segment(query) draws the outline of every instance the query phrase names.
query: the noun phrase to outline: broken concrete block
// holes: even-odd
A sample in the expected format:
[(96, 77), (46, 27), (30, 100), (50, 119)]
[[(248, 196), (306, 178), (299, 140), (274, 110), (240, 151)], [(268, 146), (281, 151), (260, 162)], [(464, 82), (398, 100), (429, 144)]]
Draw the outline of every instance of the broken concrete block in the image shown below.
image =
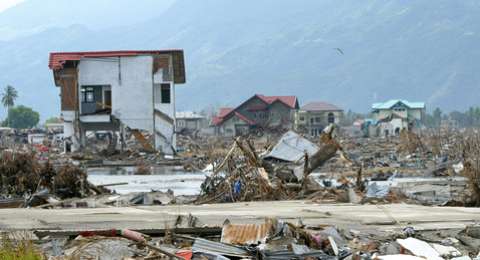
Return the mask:
[(445, 257), (458, 257), (462, 255), (460, 251), (458, 251), (455, 247), (451, 246), (446, 246), (438, 244), (431, 244), (434, 249), (438, 252), (440, 256)]
[(406, 239), (398, 239), (396, 240), (404, 250), (416, 256), (424, 257), (428, 259), (436, 260), (440, 260), (443, 259), (437, 251), (431, 246), (428, 243), (421, 240), (414, 238), (410, 237)]

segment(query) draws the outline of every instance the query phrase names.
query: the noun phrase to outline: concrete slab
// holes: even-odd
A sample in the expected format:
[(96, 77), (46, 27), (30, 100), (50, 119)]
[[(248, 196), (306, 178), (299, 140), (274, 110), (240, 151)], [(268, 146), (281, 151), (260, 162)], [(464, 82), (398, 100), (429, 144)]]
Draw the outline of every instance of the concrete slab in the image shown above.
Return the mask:
[(469, 224), (480, 221), (480, 208), (440, 207), (400, 204), (375, 205), (331, 204), (317, 204), (307, 201), (271, 201), (267, 202), (255, 202), (220, 204), (127, 207), (113, 208), (77, 209), (55, 209), (51, 210), (39, 209), (0, 209), (0, 230), (33, 230), (37, 229), (82, 230), (122, 228), (141, 229), (160, 229), (173, 227), (177, 216), (191, 214), (199, 219), (200, 224), (211, 226), (221, 226), (226, 218), (230, 219), (232, 223), (262, 223), (265, 217), (275, 217), (294, 222), (301, 218), (304, 224), (313, 225), (357, 226), (367, 229), (376, 229), (384, 231), (397, 230), (407, 226), (413, 226), (418, 229), (437, 229), (462, 228)]

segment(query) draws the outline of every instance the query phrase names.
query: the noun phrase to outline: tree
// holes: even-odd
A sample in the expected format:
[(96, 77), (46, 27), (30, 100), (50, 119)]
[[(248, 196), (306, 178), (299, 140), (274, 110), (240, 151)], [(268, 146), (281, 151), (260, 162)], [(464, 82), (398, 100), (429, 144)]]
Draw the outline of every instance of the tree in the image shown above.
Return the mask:
[(441, 123), (442, 119), (442, 111), (437, 107), (433, 112), (433, 117), (434, 125), (437, 127), (439, 127)]
[(26, 106), (20, 105), (21, 106), (14, 107), (10, 109), (8, 117), (6, 121), (9, 122), (9, 126), (15, 128), (20, 129), (31, 128), (37, 125), (39, 121), (40, 117), (39, 113)]
[[(4, 92), (2, 94), (2, 100), (1, 100), (3, 105), (7, 110), (7, 118), (11, 117), (10, 116), (10, 108), (14, 106), (15, 105), (15, 101), (18, 96), (18, 94), (15, 88), (9, 85), (8, 85), (4, 88)], [(9, 127), (11, 122), (7, 120), (8, 125)]]

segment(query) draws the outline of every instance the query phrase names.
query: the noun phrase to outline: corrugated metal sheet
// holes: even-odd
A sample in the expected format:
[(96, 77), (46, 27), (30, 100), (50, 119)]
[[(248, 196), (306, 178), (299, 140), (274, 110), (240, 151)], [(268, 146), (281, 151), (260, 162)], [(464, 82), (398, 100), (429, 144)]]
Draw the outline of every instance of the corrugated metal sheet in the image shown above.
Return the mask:
[(279, 250), (281, 251), (263, 252), (262, 251), (263, 257), (263, 259), (267, 260), (287, 260), (296, 259), (315, 258), (328, 260), (332, 260), (339, 259), (335, 256), (331, 256), (319, 250), (311, 251), (306, 253), (300, 254), (295, 254), (294, 252), (287, 250)]
[(201, 252), (228, 256), (241, 257), (245, 257), (249, 256), (248, 251), (239, 247), (223, 243), (216, 242), (208, 240), (197, 238), (194, 242), (192, 249), (193, 252)]
[(293, 131), (289, 131), (282, 136), (282, 137), (274, 147), (270, 153), (265, 156), (265, 158), (273, 158), (285, 161), (294, 162), (299, 161), (304, 155), (305, 150), (308, 154), (310, 156), (314, 154), (319, 150), (318, 146), (294, 132)]
[(221, 242), (233, 244), (238, 245), (245, 245), (258, 244), (259, 242), (264, 243), (269, 234), (271, 234), (273, 227), (272, 221), (267, 221), (263, 224), (242, 224), (244, 225), (228, 224), (224, 225), (222, 231)]

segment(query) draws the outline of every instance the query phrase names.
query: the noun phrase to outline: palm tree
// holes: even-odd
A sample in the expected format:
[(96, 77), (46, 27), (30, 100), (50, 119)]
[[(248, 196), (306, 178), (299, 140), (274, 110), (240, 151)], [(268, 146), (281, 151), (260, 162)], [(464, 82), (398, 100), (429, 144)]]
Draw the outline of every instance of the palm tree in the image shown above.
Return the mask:
[(4, 88), (4, 92), (2, 93), (2, 97), (1, 101), (3, 105), (7, 110), (8, 126), (10, 126), (10, 115), (9, 117), (10, 112), (10, 108), (14, 106), (16, 98), (18, 97), (18, 95), (17, 90), (12, 86), (8, 85)]

